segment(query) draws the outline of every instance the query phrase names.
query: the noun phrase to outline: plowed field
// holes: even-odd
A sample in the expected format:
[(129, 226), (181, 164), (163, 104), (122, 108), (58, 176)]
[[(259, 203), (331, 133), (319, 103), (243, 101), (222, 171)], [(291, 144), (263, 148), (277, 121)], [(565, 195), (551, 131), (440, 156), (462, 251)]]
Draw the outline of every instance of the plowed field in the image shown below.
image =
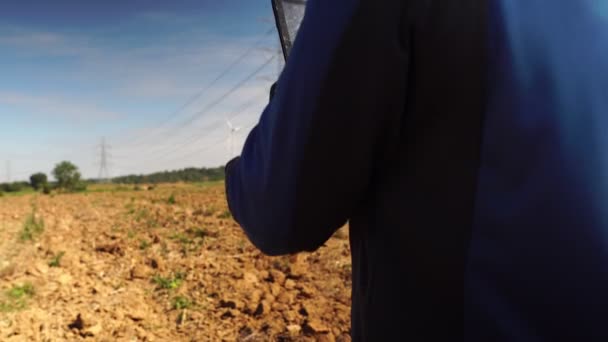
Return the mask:
[(283, 257), (265, 257), (250, 244), (227, 210), (222, 184), (206, 185), (178, 184), (136, 189), (108, 185), (77, 194), (0, 196), (0, 341), (349, 341), (351, 269), (347, 229), (343, 228), (317, 252)]

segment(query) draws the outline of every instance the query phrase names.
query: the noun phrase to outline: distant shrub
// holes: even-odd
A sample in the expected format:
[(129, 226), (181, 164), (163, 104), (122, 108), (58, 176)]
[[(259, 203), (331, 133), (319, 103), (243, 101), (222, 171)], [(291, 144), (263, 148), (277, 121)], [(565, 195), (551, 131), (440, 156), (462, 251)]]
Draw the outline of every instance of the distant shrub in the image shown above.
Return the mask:
[(167, 199), (167, 203), (172, 205), (176, 204), (175, 194), (171, 194), (169, 198)]
[(52, 190), (51, 186), (47, 183), (45, 184), (44, 185), (42, 189), (42, 193), (46, 195), (50, 195), (52, 191)]
[(14, 182), (12, 183), (5, 183), (0, 186), (0, 190), (4, 192), (19, 192), (21, 191), (28, 186), (29, 186), (29, 183), (25, 182)]
[(88, 187), (88, 183), (84, 181), (80, 181), (76, 183), (72, 189), (73, 192), (84, 192), (86, 191)]

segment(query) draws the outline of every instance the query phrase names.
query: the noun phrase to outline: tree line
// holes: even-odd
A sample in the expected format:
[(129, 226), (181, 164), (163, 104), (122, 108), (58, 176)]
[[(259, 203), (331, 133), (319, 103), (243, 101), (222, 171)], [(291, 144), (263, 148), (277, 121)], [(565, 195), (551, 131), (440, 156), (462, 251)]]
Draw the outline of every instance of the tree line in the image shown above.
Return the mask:
[(52, 172), (53, 177), (55, 178), (55, 182), (50, 182), (47, 175), (41, 172), (35, 173), (31, 175), (28, 182), (24, 181), (0, 184), (0, 194), (4, 192), (19, 192), (27, 190), (41, 191), (46, 194), (50, 194), (52, 190), (72, 192), (85, 191), (87, 188), (87, 182), (81, 179), (81, 174), (77, 166), (68, 161), (62, 161), (56, 165)]
[(196, 168), (192, 167), (179, 170), (167, 171), (158, 172), (146, 175), (130, 175), (113, 178), (111, 182), (121, 184), (153, 184), (164, 183), (187, 182), (196, 182), (219, 181), (224, 180), (224, 167), (208, 168)]
[[(102, 181), (97, 179), (87, 180), (83, 180), (80, 172), (77, 166), (68, 161), (64, 161), (57, 164), (52, 172), (55, 181), (51, 182), (46, 174), (41, 172), (35, 173), (31, 175), (28, 182), (25, 181), (0, 184), (0, 194), (4, 193), (19, 192), (27, 190), (41, 191), (46, 194), (50, 194), (53, 190), (67, 192), (73, 192), (86, 191), (88, 183), (98, 183)], [(112, 178), (111, 182), (119, 184), (150, 184), (184, 182), (198, 182), (219, 181), (224, 180), (224, 166), (213, 168), (187, 168), (179, 170), (158, 172), (146, 175), (130, 175)]]

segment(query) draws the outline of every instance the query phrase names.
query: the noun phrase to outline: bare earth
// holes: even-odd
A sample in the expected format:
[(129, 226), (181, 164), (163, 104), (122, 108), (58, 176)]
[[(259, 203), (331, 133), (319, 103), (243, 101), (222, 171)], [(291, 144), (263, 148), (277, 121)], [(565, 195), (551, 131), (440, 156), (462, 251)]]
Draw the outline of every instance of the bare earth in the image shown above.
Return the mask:
[[(0, 341), (333, 341), (349, 341), (350, 313), (351, 265), (347, 229), (342, 229), (318, 252), (289, 257), (270, 258), (262, 255), (249, 242), (227, 212), (222, 184), (209, 185), (163, 185), (150, 190), (144, 186), (141, 191), (109, 185), (102, 191), (79, 194), (7, 196), (0, 197)], [(36, 222), (44, 220), (44, 231), (32, 233), (32, 240), (23, 237), (26, 221), (35, 208)]]

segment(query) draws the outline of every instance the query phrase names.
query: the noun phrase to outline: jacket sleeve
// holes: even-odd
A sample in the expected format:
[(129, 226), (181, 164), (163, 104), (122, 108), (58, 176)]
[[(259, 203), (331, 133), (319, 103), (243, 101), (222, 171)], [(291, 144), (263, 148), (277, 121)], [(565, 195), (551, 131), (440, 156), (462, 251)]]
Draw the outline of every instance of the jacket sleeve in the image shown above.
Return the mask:
[(401, 31), (402, 1), (348, 0), (338, 1), (310, 0), (300, 30), (285, 68), (276, 85), (275, 93), (264, 111), (258, 124), (249, 134), (240, 157), (233, 160), (226, 167), (226, 187), (229, 207), (235, 219), (242, 227), (250, 240), (266, 255), (279, 255), (316, 250), (339, 228), (345, 224), (366, 195), (379, 160), (379, 152), (386, 137), (396, 130), (395, 123), (403, 113), (407, 70), (407, 55)]

